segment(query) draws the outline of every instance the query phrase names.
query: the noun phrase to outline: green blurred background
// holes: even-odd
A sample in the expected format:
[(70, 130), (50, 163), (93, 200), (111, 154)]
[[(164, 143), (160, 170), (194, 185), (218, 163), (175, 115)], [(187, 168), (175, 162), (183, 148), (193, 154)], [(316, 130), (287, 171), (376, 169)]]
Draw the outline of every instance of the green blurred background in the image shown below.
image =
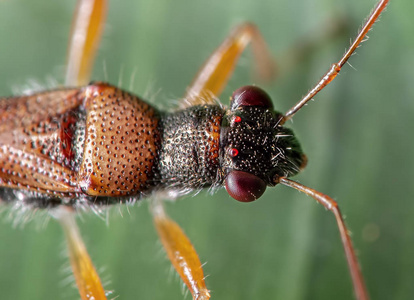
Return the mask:
[[(372, 299), (414, 299), (414, 140), (412, 134), (414, 127), (414, 24), (413, 19), (414, 1), (392, 0), (390, 6), (370, 34), (370, 39), (349, 61), (355, 69), (345, 66), (341, 75), (310, 104), (297, 115), (289, 126), (295, 130), (309, 159), (308, 167), (295, 179), (336, 198), (351, 229)], [(283, 71), (275, 82), (261, 85), (272, 95), (276, 108), (286, 112), (342, 54), (364, 19), (376, 3), (372, 0), (277, 0), (147, 1), (117, 0), (110, 2), (108, 19), (103, 40), (95, 66), (93, 80), (105, 80), (152, 99), (159, 107), (170, 108), (182, 94), (203, 61), (236, 24), (248, 19), (258, 25)], [(309, 198), (283, 186), (268, 190), (258, 203), (240, 204), (233, 200), (222, 190), (212, 197), (205, 192), (166, 205), (168, 211), (183, 227), (194, 243), (202, 260), (213, 299), (352, 299), (352, 288), (334, 217)], [(171, 269), (155, 233), (147, 203), (130, 208), (114, 207), (109, 214), (108, 223), (91, 213), (82, 215), (78, 221), (92, 257), (107, 285), (120, 299), (184, 299), (180, 282)], [(50, 78), (62, 83), (66, 47), (75, 1), (24, 0), (0, 0), (0, 95), (6, 96), (31, 81), (46, 84)], [(0, 230), (0, 299), (77, 299), (77, 293), (70, 278), (61, 228), (52, 220), (44, 226), (46, 218), (40, 215), (24, 226), (14, 228), (7, 209), (2, 215)], [(258, 81), (251, 78), (251, 56), (248, 50), (222, 97), (224, 104), (236, 87)], [(306, 40), (317, 42), (299, 60), (291, 56), (291, 48)], [(343, 30), (329, 38), (321, 38), (330, 27), (341, 23), (345, 24)]]

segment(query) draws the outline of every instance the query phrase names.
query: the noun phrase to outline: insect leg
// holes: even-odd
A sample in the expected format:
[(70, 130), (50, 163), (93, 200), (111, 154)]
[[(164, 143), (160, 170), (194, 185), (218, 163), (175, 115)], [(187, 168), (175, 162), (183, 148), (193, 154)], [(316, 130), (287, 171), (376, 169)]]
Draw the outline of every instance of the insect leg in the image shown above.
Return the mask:
[(388, 3), (388, 0), (381, 0), (374, 9), (369, 16), (367, 20), (360, 31), (358, 35), (349, 48), (340, 60), (336, 63), (334, 63), (324, 76), (320, 80), (300, 101), (287, 112), (285, 114), (284, 118), (280, 124), (281, 125), (291, 118), (298, 111), (310, 100), (320, 91), (325, 87), (337, 76), (340, 71), (342, 67), (348, 60), (364, 39), (369, 30), (370, 30)]
[(154, 219), (155, 226), (168, 257), (179, 275), (190, 291), (194, 299), (201, 300), (205, 300), (210, 299), (209, 291), (205, 284), (202, 266), (196, 251), (188, 238), (178, 224), (168, 217), (165, 212), (161, 202), (157, 200), (154, 200), (151, 207)]
[(329, 210), (332, 211), (335, 216), (340, 233), (341, 238), (345, 253), (353, 284), (355, 294), (357, 300), (368, 300), (369, 298), (368, 294), (355, 252), (350, 236), (337, 203), (331, 197), (296, 182), (283, 177), (276, 179), (277, 182), (293, 188), (310, 196)]
[(54, 214), (60, 222), (64, 230), (68, 246), (70, 260), (73, 272), (79, 291), (82, 300), (88, 300), (92, 299), (101, 300), (106, 300), (105, 292), (102, 286), (100, 279), (88, 254), (85, 244), (84, 244), (74, 217), (74, 213), (65, 208), (62, 207)]
[[(89, 82), (94, 58), (101, 34), (102, 28), (105, 21), (107, 2), (106, 0), (79, 0), (77, 6), (73, 21), (70, 41), (69, 42), (65, 85), (70, 86), (86, 85)], [(93, 299), (102, 300), (106, 300), (104, 289), (101, 283), (100, 279), (90, 258), (75, 221), (73, 213), (67, 211), (57, 216), (64, 230), (66, 236), (72, 268), (78, 288), (82, 300)]]
[(198, 72), (180, 104), (180, 108), (184, 108), (202, 103), (213, 102), (215, 97), (218, 97), (224, 88), (236, 65), (238, 58), (250, 42), (251, 42), (256, 63), (256, 71), (260, 77), (265, 79), (273, 76), (275, 68), (274, 63), (266, 44), (262, 36), (255, 25), (248, 23), (244, 23), (237, 27), (222, 43), (207, 60)]
[(77, 4), (77, 8), (74, 16), (68, 49), (67, 60), (67, 66), (65, 84), (67, 86), (76, 86), (85, 85), (89, 82), (94, 58), (99, 42), (106, 15), (107, 7), (107, 0), (79, 0)]

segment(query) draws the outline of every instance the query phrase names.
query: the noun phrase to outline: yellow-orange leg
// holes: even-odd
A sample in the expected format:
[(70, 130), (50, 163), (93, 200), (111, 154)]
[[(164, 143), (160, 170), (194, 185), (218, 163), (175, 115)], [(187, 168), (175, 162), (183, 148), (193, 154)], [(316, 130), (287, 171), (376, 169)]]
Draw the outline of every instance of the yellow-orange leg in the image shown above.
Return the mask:
[(188, 237), (185, 234), (178, 224), (169, 218), (166, 214), (161, 203), (157, 200), (154, 200), (151, 207), (154, 219), (155, 226), (168, 257), (179, 275), (190, 291), (194, 299), (201, 300), (206, 300), (210, 298), (209, 291), (205, 285), (203, 269), (197, 253)]
[(93, 299), (98, 300), (106, 300), (105, 292), (101, 283), (101, 281), (91, 260), (88, 254), (85, 244), (84, 244), (75, 220), (74, 212), (70, 211), (65, 208), (61, 208), (54, 214), (60, 222), (64, 230), (68, 246), (69, 255), (72, 268), (79, 292), (82, 300), (89, 300)]
[[(257, 28), (253, 24), (245, 23), (236, 28), (223, 42), (206, 61), (187, 90), (187, 92), (180, 104), (180, 108), (184, 108), (195, 105), (205, 103), (214, 103), (214, 99), (220, 95), (233, 71), (240, 56), (250, 42), (252, 43), (256, 64), (258, 74), (263, 78), (267, 78), (271, 77), (274, 70), (274, 64), (266, 45)], [(178, 224), (169, 218), (166, 214), (161, 203), (157, 200), (153, 200), (152, 210), (155, 226), (165, 249), (168, 257), (179, 275), (190, 291), (194, 299), (209, 299), (210, 295), (204, 281), (204, 275), (201, 263), (195, 249), (188, 238)]]
[(381, 14), (387, 5), (389, 0), (381, 0), (370, 14), (355, 40), (353, 42), (350, 47), (343, 56), (337, 63), (334, 63), (324, 76), (320, 80), (300, 101), (287, 112), (285, 113), (284, 118), (281, 122), (281, 125), (291, 118), (297, 112), (310, 100), (318, 93), (330, 83), (338, 74), (343, 66), (348, 60), (363, 41), (367, 34)]
[[(107, 0), (79, 0), (77, 6), (73, 21), (67, 56), (68, 57), (65, 84), (68, 86), (77, 86), (87, 84), (90, 80), (90, 76), (95, 55), (100, 38), (103, 25), (105, 21), (107, 6)], [(90, 258), (75, 221), (73, 213), (67, 211), (59, 214), (58, 218), (63, 227), (66, 237), (71, 264), (78, 288), (82, 300), (106, 300), (105, 292), (100, 279)]]
[(275, 65), (265, 42), (255, 25), (248, 23), (244, 23), (236, 28), (223, 42), (206, 61), (193, 80), (180, 104), (180, 108), (184, 108), (203, 103), (214, 103), (215, 97), (218, 97), (226, 85), (235, 67), (240, 56), (250, 42), (251, 43), (255, 60), (255, 66), (257, 74), (264, 79), (271, 78), (275, 71)]
[(107, 0), (79, 0), (77, 6), (72, 25), (67, 56), (67, 64), (65, 86), (76, 86), (85, 85), (90, 82), (90, 77), (95, 55), (100, 39), (103, 26), (105, 22), (107, 7)]
[(336, 219), (345, 253), (353, 284), (356, 297), (359, 300), (368, 300), (369, 296), (364, 281), (350, 236), (337, 203), (330, 197), (322, 193), (291, 180), (284, 177), (280, 178), (277, 178), (275, 183), (279, 183), (293, 188), (310, 196), (325, 207), (327, 209), (333, 213)]

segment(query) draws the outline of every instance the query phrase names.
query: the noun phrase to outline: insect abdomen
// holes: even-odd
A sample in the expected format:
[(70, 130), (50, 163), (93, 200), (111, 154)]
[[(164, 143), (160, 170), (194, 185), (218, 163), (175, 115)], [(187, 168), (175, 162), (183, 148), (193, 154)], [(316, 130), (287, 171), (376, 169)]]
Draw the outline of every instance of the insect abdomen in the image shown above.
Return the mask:
[(154, 183), (154, 179), (158, 153), (160, 146), (160, 137), (158, 129), (159, 116), (156, 110), (152, 107), (138, 98), (109, 85), (103, 84), (96, 84), (85, 89), (85, 100), (83, 106), (86, 112), (86, 125), (83, 160), (78, 175), (78, 184), (84, 193), (91, 196), (105, 196), (114, 197), (135, 195), (148, 190)]
[(124, 196), (140, 196), (152, 187), (160, 142), (158, 130), (158, 114), (156, 110), (138, 98), (104, 83), (96, 83), (83, 88), (58, 90), (25, 96), (6, 99), (0, 99), (0, 186), (4, 188), (0, 193), (3, 199), (15, 195), (15, 199), (36, 203), (36, 198), (47, 207), (49, 202), (73, 205), (78, 201), (109, 202), (118, 202)]
[(76, 121), (76, 115), (69, 113), (77, 110), (82, 102), (77, 89), (65, 89), (18, 97), (0, 99), (0, 186), (8, 188), (18, 188), (33, 193), (49, 194), (53, 197), (74, 197), (78, 191), (76, 187), (76, 172), (69, 166), (73, 160), (71, 148), (72, 130)]

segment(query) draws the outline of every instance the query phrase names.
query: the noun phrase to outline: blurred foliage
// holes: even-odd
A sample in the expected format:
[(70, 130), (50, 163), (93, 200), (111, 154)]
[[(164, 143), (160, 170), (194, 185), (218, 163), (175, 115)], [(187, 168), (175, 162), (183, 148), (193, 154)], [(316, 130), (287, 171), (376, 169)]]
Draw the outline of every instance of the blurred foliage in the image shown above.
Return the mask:
[[(295, 117), (290, 126), (295, 130), (309, 158), (309, 166), (296, 179), (335, 198), (347, 217), (372, 299), (414, 299), (414, 184), (414, 140), (411, 135), (414, 127), (414, 86), (413, 82), (414, 52), (414, 24), (412, 20), (414, 1), (393, 1), (364, 44), (350, 60), (353, 67), (345, 66), (340, 76)], [(171, 108), (184, 91), (198, 68), (234, 25), (246, 20), (257, 23), (283, 70), (275, 82), (262, 84), (273, 98), (276, 108), (285, 111), (299, 99), (341, 55), (376, 1), (312, 0), (308, 1), (266, 0), (159, 1), (112, 0), (101, 49), (97, 58), (93, 80), (105, 80), (144, 96), (162, 108)], [(167, 205), (168, 211), (183, 227), (194, 243), (205, 266), (208, 284), (214, 299), (352, 299), (352, 289), (334, 218), (311, 199), (285, 187), (269, 189), (258, 203), (240, 204), (230, 199), (223, 189), (212, 197), (205, 192)], [(173, 273), (157, 239), (146, 203), (131, 208), (115, 207), (110, 210), (108, 223), (91, 213), (81, 215), (79, 223), (93, 259), (110, 289), (122, 299), (183, 299), (179, 281)], [(66, 47), (75, 1), (21, 0), (1, 0), (0, 8), (0, 95), (6, 96), (36, 82), (47, 86), (49, 81), (62, 82)], [(39, 216), (24, 226), (13, 227), (6, 209), (0, 229), (0, 299), (73, 299), (78, 297), (70, 277), (61, 228), (52, 220), (45, 224), (45, 216)], [(222, 98), (225, 104), (234, 88), (257, 81), (251, 77), (251, 55), (246, 52)], [(293, 50), (308, 40), (315, 44), (296, 58)], [(327, 38), (327, 30), (341, 23), (344, 29)]]

